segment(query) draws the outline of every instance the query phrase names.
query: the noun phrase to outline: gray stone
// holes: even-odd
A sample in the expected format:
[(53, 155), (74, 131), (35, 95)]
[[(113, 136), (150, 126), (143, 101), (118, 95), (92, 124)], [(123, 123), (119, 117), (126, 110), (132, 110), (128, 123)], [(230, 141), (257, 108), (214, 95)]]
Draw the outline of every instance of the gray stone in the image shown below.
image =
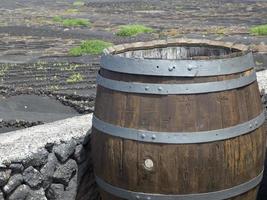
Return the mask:
[(84, 138), (83, 145), (86, 145), (90, 142), (92, 129), (90, 128), (87, 132)]
[(30, 190), (29, 186), (25, 185), (20, 185), (9, 197), (8, 199), (11, 200), (25, 200), (28, 195)]
[(48, 199), (55, 200), (61, 200), (63, 199), (64, 189), (64, 185), (60, 184), (51, 184), (50, 188), (46, 191), (46, 195)]
[(0, 164), (0, 169), (6, 169), (7, 167), (5, 164), (1, 163)]
[(31, 166), (27, 168), (23, 173), (23, 177), (25, 182), (32, 188), (38, 187), (38, 186), (43, 183), (42, 182), (44, 178), (42, 174), (37, 170)]
[(74, 159), (69, 159), (65, 164), (59, 165), (55, 172), (53, 176), (54, 181), (57, 183), (61, 183), (67, 186), (69, 181), (76, 172), (77, 172), (78, 168), (77, 164)]
[(66, 199), (72, 200), (76, 199), (77, 192), (78, 188), (77, 177), (77, 172), (76, 174), (70, 181), (68, 185), (65, 190), (63, 197), (63, 199), (65, 199), (68, 200)]
[(80, 144), (83, 144), (84, 139), (84, 135), (83, 137), (75, 138), (76, 144), (76, 146)]
[(45, 147), (47, 150), (47, 151), (51, 153), (53, 149), (54, 143), (47, 143), (45, 146)]
[(39, 148), (37, 152), (32, 154), (22, 161), (23, 165), (27, 167), (29, 166), (38, 167), (44, 165), (47, 161), (48, 156), (49, 152), (44, 148), (41, 148), (40, 150)]
[(45, 188), (45, 189), (49, 187), (49, 186), (52, 182), (52, 178), (55, 171), (56, 167), (58, 163), (58, 161), (54, 153), (50, 153), (48, 157), (48, 161), (43, 167), (40, 171), (44, 177), (43, 187)]
[(16, 174), (10, 178), (7, 184), (3, 187), (3, 191), (7, 194), (11, 193), (11, 192), (19, 186), (23, 182), (23, 178), (21, 174)]
[(50, 153), (48, 157), (48, 160), (46, 164), (42, 167), (40, 171), (44, 176), (51, 177), (53, 176), (55, 170), (58, 163), (58, 162), (57, 158), (54, 153)]
[(5, 200), (4, 197), (4, 195), (2, 191), (0, 189), (0, 200)]
[(15, 163), (11, 164), (9, 168), (12, 170), (12, 173), (20, 173), (24, 170), (24, 166), (22, 164), (18, 163)]
[(8, 181), (10, 177), (11, 173), (11, 170), (9, 169), (7, 170), (0, 170), (0, 187), (5, 185)]
[(77, 163), (81, 163), (85, 161), (86, 159), (86, 155), (85, 150), (83, 146), (84, 145), (79, 144), (81, 145), (76, 146), (74, 154), (74, 157), (77, 162)]
[(61, 144), (54, 147), (54, 152), (57, 157), (60, 160), (58, 161), (64, 162), (74, 153), (76, 145), (76, 142), (72, 139), (70, 142)]
[(26, 199), (27, 200), (47, 200), (46, 196), (45, 195), (44, 189), (42, 188), (38, 189), (40, 190), (30, 190), (28, 195)]

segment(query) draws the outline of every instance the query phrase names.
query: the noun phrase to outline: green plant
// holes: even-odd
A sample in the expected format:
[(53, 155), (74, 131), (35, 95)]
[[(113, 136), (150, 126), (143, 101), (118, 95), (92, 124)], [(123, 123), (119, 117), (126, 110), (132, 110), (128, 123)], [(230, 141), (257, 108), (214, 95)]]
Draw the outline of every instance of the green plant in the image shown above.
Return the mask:
[(0, 77), (4, 76), (6, 72), (9, 68), (10, 67), (6, 64), (2, 65), (0, 67)]
[(72, 74), (66, 81), (68, 83), (74, 83), (79, 82), (85, 79), (84, 78), (80, 73), (74, 73), (76, 74)]
[(64, 11), (64, 14), (75, 14), (79, 12), (79, 10), (77, 9), (68, 9)]
[(53, 21), (56, 22), (62, 22), (63, 20), (63, 18), (59, 16), (55, 16), (54, 18), (53, 16)]
[(77, 27), (82, 26), (87, 27), (85, 26), (90, 26), (90, 21), (87, 19), (75, 18), (71, 18), (65, 19), (59, 16), (55, 16), (54, 18), (53, 16), (53, 21), (61, 24), (66, 27)]
[(267, 24), (263, 24), (265, 25), (261, 25), (250, 28), (250, 34), (255, 35), (267, 35)]
[(82, 1), (79, 0), (72, 3), (74, 4), (72, 5), (77, 6), (84, 6), (86, 4)]
[(62, 25), (66, 27), (76, 27), (83, 26), (85, 27), (90, 25), (90, 21), (87, 19), (73, 18), (71, 19), (65, 19), (62, 21)]
[(95, 55), (97, 54), (101, 54), (104, 49), (113, 45), (112, 43), (107, 42), (100, 40), (86, 40), (81, 43), (80, 46), (70, 49), (69, 54), (69, 55), (74, 56), (79, 56), (87, 54)]
[(52, 85), (48, 88), (53, 91), (58, 90), (61, 88), (57, 85)]
[(176, 6), (176, 11), (182, 11), (183, 10), (183, 6)]
[(135, 36), (142, 33), (150, 33), (154, 31), (152, 28), (144, 26), (145, 25), (133, 24), (132, 25), (128, 25), (120, 26), (120, 28), (118, 32), (117, 31), (116, 35), (121, 36), (127, 37), (128, 36)]

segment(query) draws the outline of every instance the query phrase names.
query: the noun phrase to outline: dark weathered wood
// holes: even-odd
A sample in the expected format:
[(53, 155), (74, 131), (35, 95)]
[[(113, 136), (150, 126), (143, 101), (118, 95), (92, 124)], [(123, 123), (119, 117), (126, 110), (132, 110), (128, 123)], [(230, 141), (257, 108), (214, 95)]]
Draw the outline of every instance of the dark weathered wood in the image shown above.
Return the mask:
[[(179, 194), (201, 193), (218, 191), (233, 187), (248, 181), (259, 175), (263, 168), (266, 138), (264, 128), (261, 127), (251, 133), (227, 140), (200, 144), (185, 144), (181, 145), (167, 144), (155, 144), (133, 141), (110, 136), (94, 129), (92, 137), (94, 168), (97, 175), (112, 185), (129, 190), (148, 193)], [(260, 99), (257, 82), (242, 88), (220, 92), (189, 95), (157, 95), (125, 93), (111, 90), (98, 86), (97, 93), (95, 111), (96, 116), (106, 122), (124, 127), (147, 130), (172, 132), (179, 131), (204, 131), (225, 128), (243, 123), (258, 116), (263, 110)], [(220, 81), (238, 77), (240, 74), (212, 77), (195, 77), (191, 78), (140, 76), (117, 73), (101, 69), (102, 76), (110, 79), (134, 82), (163, 83), (186, 83)], [(257, 188), (232, 199), (233, 200), (256, 200)], [(147, 170), (144, 166), (145, 159), (151, 159), (154, 164), (153, 170)], [(120, 199), (104, 192), (102, 196), (103, 200), (118, 200)], [(124, 53), (125, 56), (137, 55), (141, 52)], [(151, 52), (155, 55), (151, 50), (144, 53), (149, 57)]]

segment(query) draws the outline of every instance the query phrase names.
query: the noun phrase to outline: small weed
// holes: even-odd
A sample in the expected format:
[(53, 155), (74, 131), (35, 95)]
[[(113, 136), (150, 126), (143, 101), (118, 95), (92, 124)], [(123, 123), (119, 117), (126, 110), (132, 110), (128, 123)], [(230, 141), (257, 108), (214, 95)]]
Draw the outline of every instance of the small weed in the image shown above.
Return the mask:
[(48, 88), (53, 91), (58, 90), (61, 88), (57, 85), (52, 85)]
[(62, 71), (74, 71), (75, 70), (80, 66), (75, 64), (71, 64), (69, 65), (68, 65), (59, 69)]
[(219, 27), (214, 29), (214, 33), (220, 35), (227, 35), (228, 34), (228, 30), (227, 29), (222, 27)]
[(267, 35), (267, 24), (263, 24), (265, 25), (261, 25), (250, 28), (250, 34), (255, 35)]
[(75, 1), (74, 3), (73, 1), (73, 6), (84, 6), (86, 4), (82, 1)]
[(179, 35), (179, 33), (180, 35), (179, 30), (175, 29), (171, 29), (167, 30), (161, 33), (163, 36), (175, 37)]
[(64, 11), (64, 14), (75, 14), (79, 12), (79, 10), (77, 9), (68, 9)]
[(56, 22), (62, 22), (63, 20), (63, 18), (59, 16), (55, 16), (54, 18), (53, 16), (53, 21)]
[(9, 68), (9, 66), (7, 65), (4, 65), (0, 66), (0, 77), (4, 76), (6, 72)]
[(74, 19), (64, 19), (62, 22), (63, 26), (68, 27), (77, 27), (81, 26), (86, 27), (90, 25), (90, 21), (88, 19), (84, 19), (76, 18), (78, 19), (72, 18)]
[(255, 64), (258, 66), (263, 65), (263, 62), (255, 61)]
[(80, 46), (70, 49), (69, 54), (69, 55), (74, 56), (79, 56), (89, 54), (94, 55), (101, 54), (104, 49), (113, 45), (112, 43), (107, 42), (100, 40), (86, 40), (88, 41), (83, 41)]
[(76, 83), (81, 81), (85, 79), (84, 78), (80, 73), (74, 73), (76, 74), (72, 74), (66, 81), (68, 83)]
[(127, 37), (128, 36), (135, 36), (142, 33), (150, 33), (154, 31), (152, 28), (144, 26), (145, 25), (133, 24), (131, 25), (127, 25), (121, 26), (119, 30), (116, 34), (116, 35), (121, 36)]
[(183, 10), (183, 6), (176, 6), (176, 11), (182, 11)]
[(90, 26), (90, 21), (87, 19), (77, 18), (73, 18), (65, 19), (59, 16), (55, 16), (53, 19), (53, 21), (61, 24), (66, 27), (86, 27)]

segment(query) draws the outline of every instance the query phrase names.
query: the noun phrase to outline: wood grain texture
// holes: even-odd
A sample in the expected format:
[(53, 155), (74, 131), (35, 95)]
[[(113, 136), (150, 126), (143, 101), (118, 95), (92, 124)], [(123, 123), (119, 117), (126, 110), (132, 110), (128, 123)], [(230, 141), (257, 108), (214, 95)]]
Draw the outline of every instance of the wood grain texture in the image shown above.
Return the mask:
[[(110, 136), (93, 128), (92, 140), (94, 167), (96, 175), (112, 185), (128, 190), (147, 193), (178, 194), (207, 193), (227, 189), (249, 181), (259, 175), (263, 169), (266, 139), (264, 126), (263, 126), (247, 134), (227, 140), (198, 144), (156, 144), (139, 142)], [(97, 87), (97, 93), (95, 111), (95, 116), (106, 122), (123, 127), (162, 132), (194, 132), (221, 129), (240, 124), (252, 119), (259, 115), (263, 110), (257, 83), (255, 82), (247, 86), (241, 88), (219, 92), (201, 94), (179, 95), (164, 95), (136, 94), (113, 91), (100, 86)], [(190, 78), (168, 77), (159, 77), (121, 74), (101, 69), (101, 75), (106, 78), (131, 82), (164, 83), (193, 83), (218, 81), (232, 79), (252, 72), (248, 71), (242, 74), (237, 74), (213, 77), (196, 77)], [(256, 200), (257, 188), (233, 198), (230, 200)], [(120, 199), (102, 191), (102, 200), (118, 200)], [(153, 169), (149, 170), (144, 166), (145, 159), (153, 160)]]

